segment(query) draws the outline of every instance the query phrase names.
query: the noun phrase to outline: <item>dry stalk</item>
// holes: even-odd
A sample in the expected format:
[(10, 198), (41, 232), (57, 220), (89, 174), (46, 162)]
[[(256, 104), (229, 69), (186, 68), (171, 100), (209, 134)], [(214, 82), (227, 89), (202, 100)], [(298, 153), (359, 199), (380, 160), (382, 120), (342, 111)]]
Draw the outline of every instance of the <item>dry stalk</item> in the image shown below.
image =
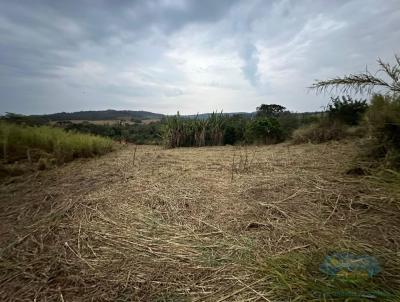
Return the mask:
[[(0, 185), (0, 215), (2, 248), (0, 252), (0, 301), (31, 300), (43, 301), (116, 300), (152, 301), (184, 298), (194, 301), (289, 301), (290, 299), (275, 292), (272, 278), (262, 270), (262, 263), (276, 256), (303, 255), (338, 247), (348, 248), (361, 246), (372, 253), (386, 249), (381, 255), (389, 264), (394, 261), (400, 238), (398, 209), (391, 195), (378, 186), (343, 175), (342, 168), (351, 158), (353, 147), (349, 145), (330, 144), (326, 154), (322, 153), (324, 146), (296, 146), (286, 153), (286, 146), (248, 147), (240, 150), (224, 147), (187, 148), (161, 151), (147, 146), (131, 146), (95, 160), (74, 162), (62, 167)], [(385, 279), (398, 281), (395, 269), (381, 272)], [(140, 167), (133, 179), (126, 167)], [(341, 161), (337, 161), (336, 154), (347, 154)], [(234, 179), (234, 173), (253, 172), (244, 174)], [(157, 166), (159, 173), (152, 173)]]

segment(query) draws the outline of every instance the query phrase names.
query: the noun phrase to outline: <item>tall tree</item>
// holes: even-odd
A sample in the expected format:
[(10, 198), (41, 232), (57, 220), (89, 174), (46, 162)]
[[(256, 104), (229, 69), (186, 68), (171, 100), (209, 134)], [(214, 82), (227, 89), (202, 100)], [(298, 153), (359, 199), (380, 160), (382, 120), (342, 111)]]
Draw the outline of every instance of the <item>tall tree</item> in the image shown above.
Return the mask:
[(283, 113), (286, 108), (283, 106), (275, 104), (263, 104), (256, 108), (257, 112), (257, 116), (270, 117), (276, 117), (280, 114)]

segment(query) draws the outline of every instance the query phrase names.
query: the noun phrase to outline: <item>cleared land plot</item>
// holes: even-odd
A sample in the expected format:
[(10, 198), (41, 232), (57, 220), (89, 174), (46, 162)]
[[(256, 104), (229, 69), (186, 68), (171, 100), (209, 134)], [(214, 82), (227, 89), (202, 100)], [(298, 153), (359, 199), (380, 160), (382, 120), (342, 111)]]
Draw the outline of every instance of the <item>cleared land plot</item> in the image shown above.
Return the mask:
[(1, 227), (0, 300), (5, 301), (185, 301), (292, 301), (323, 301), (323, 295), (331, 295), (347, 286), (334, 283), (319, 272), (318, 267), (324, 256), (331, 251), (362, 251), (376, 256), (384, 269), (375, 279), (351, 287), (355, 290), (378, 290), (392, 297), (382, 301), (396, 301), (395, 292), (400, 286), (400, 265), (399, 254), (400, 232), (399, 201), (381, 186), (367, 179), (343, 174), (354, 156), (355, 148), (352, 143), (331, 143), (321, 145), (238, 147), (185, 148), (168, 150), (147, 146), (131, 146), (92, 160), (78, 160), (62, 167), (21, 178), (14, 178), (1, 185), (0, 198)]

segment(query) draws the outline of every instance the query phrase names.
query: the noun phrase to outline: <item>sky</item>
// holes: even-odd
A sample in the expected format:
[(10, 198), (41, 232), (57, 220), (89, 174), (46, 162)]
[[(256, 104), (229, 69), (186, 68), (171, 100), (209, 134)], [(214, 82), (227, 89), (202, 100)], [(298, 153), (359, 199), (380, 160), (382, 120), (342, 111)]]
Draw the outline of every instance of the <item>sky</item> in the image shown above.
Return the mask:
[(0, 113), (9, 112), (28, 114), (112, 109), (143, 110), (167, 114), (173, 113), (192, 114), (217, 110), (227, 112), (251, 112), (261, 104), (277, 103), (297, 112), (321, 110), (329, 100), (329, 95), (317, 95), (307, 88), (316, 80), (350, 73), (376, 69), (377, 57), (393, 63), (395, 53), (400, 53), (400, 0), (241, 0), (149, 0), (135, 1), (112, 0), (108, 1), (62, 0), (32, 1), (0, 0)]

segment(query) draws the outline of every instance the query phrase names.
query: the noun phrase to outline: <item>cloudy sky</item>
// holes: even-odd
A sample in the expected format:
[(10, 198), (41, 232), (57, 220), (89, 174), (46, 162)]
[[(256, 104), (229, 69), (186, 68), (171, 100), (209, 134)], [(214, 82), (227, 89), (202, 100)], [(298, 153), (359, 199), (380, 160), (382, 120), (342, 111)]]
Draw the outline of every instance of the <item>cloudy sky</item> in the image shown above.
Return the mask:
[(365, 70), (366, 64), (373, 71), (377, 56), (392, 62), (393, 53), (400, 53), (400, 0), (288, 0), (241, 0), (200, 0), (84, 1), (62, 0), (34, 1), (0, 0), (0, 112), (14, 112), (26, 114), (66, 111), (113, 109), (144, 110), (170, 114), (179, 110), (185, 114), (224, 109), (225, 112), (252, 111), (261, 103), (279, 103), (294, 111), (318, 110), (325, 105), (330, 96), (312, 94), (307, 88), (314, 80)]

